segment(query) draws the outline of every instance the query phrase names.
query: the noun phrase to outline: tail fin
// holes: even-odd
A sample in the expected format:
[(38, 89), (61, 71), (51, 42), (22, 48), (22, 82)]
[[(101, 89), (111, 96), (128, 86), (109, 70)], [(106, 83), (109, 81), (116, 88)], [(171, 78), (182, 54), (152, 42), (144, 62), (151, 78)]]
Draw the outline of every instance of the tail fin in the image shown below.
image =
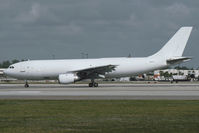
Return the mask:
[(151, 56), (152, 57), (159, 57), (168, 58), (166, 59), (173, 57), (181, 57), (182, 55), (188, 40), (191, 32), (192, 31), (192, 27), (181, 27), (170, 40), (166, 43), (164, 47), (159, 50), (158, 52)]

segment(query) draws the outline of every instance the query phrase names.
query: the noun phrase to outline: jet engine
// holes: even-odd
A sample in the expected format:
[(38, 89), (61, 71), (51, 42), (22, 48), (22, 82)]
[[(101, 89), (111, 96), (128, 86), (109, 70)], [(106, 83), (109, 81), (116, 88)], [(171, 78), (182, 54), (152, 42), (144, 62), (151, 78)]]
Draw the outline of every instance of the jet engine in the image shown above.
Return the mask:
[(72, 73), (67, 73), (65, 74), (60, 74), (58, 78), (59, 83), (62, 84), (67, 84), (72, 83), (78, 80), (79, 78), (76, 74)]

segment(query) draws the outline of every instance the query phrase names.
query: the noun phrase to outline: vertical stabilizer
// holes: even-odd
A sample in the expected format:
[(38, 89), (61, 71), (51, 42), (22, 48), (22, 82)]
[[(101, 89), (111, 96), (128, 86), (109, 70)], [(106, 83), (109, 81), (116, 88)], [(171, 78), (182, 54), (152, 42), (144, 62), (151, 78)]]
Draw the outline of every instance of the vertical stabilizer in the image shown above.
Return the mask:
[(181, 57), (182, 55), (188, 40), (191, 32), (192, 31), (192, 27), (181, 27), (176, 33), (158, 52), (151, 56), (152, 57), (161, 57), (166, 58), (177, 57)]

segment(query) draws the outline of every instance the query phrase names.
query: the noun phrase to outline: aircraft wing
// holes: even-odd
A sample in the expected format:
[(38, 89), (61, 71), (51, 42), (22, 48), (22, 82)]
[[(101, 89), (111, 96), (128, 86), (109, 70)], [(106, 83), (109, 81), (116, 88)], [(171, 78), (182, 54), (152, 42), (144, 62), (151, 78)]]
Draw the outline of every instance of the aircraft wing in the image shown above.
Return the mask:
[(187, 61), (193, 58), (189, 57), (174, 57), (167, 60), (168, 65), (169, 64), (176, 64)]
[(111, 72), (115, 70), (116, 66), (117, 65), (107, 65), (103, 66), (99, 66), (93, 67), (88, 68), (75, 71), (72, 71), (77, 74), (77, 77), (78, 75), (81, 79), (94, 78), (105, 78), (105, 74)]

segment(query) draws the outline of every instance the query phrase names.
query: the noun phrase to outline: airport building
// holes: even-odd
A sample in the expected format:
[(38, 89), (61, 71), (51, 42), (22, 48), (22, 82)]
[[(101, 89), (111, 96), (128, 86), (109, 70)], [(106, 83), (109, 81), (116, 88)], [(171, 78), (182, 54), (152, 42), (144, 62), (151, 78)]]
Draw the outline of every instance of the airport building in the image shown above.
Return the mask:
[(191, 81), (198, 80), (199, 74), (199, 70), (186, 70), (170, 69), (166, 69), (164, 70), (158, 70), (154, 71), (154, 80), (158, 81), (165, 80), (174, 81), (172, 80), (176, 81), (174, 80), (179, 81)]
[(171, 69), (166, 69), (164, 70), (158, 70), (154, 71), (154, 75), (160, 74), (161, 72), (165, 72), (163, 73), (168, 72), (169, 74), (176, 75), (183, 75), (187, 76), (193, 74), (196, 76), (194, 77), (198, 77), (199, 75), (199, 70), (185, 70)]
[(0, 81), (6, 78), (5, 77), (5, 75), (4, 77), (3, 72), (5, 69), (0, 68)]
[(199, 70), (186, 70), (170, 69), (165, 69), (163, 70), (157, 70), (151, 73), (141, 75), (130, 77), (121, 78), (116, 80), (117, 81), (153, 81), (151, 80), (160, 81), (194, 81), (198, 80), (199, 76)]
[(3, 71), (6, 69), (1, 69), (0, 67), (0, 78), (3, 77)]

